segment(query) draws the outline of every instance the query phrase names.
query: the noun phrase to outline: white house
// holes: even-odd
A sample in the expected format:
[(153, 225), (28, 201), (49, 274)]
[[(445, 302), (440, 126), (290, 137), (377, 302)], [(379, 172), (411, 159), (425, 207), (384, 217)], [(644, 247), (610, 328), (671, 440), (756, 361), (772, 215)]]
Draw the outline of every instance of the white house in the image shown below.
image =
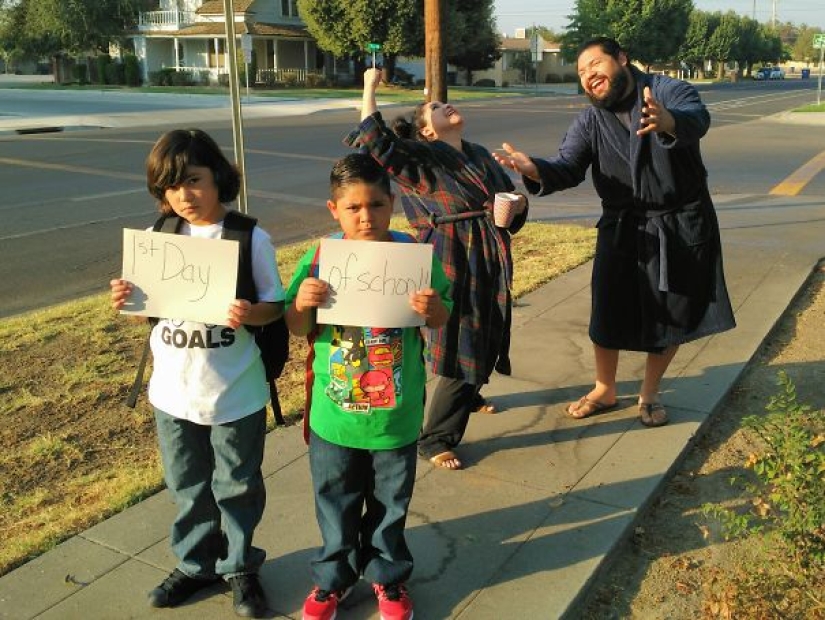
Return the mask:
[(484, 71), (477, 71), (472, 74), (474, 82), (484, 79), (494, 81), (496, 86), (512, 85), (525, 83), (525, 77), (516, 60), (519, 55), (531, 54), (531, 60), (535, 59), (536, 74), (539, 83), (566, 82), (577, 82), (577, 71), (575, 62), (567, 62), (562, 58), (561, 47), (558, 42), (546, 41), (539, 36), (535, 42), (526, 36), (526, 29), (517, 29), (514, 37), (502, 36), (500, 48), (501, 57), (491, 69)]
[[(141, 63), (144, 82), (150, 73), (166, 68), (191, 72), (195, 78), (215, 82), (228, 73), (223, 0), (159, 0), (159, 10), (141, 13), (137, 30), (133, 35), (135, 51)], [(234, 27), (238, 50), (249, 49), (247, 57), (254, 55), (257, 82), (285, 81), (289, 78), (299, 83), (306, 82), (308, 76), (323, 75), (325, 65), (333, 69), (334, 62), (319, 50), (298, 14), (296, 0), (232, 0), (234, 12)]]

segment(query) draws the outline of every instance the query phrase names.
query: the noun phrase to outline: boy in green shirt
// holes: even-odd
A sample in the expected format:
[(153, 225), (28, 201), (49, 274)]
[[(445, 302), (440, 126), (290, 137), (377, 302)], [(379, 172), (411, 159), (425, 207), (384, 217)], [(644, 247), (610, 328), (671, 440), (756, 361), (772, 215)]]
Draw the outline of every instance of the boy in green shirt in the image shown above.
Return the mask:
[[(362, 575), (373, 584), (382, 620), (410, 620), (413, 616), (412, 604), (404, 585), (413, 570), (413, 559), (405, 541), (404, 528), (415, 477), (417, 437), (423, 421), (426, 374), (423, 358), (423, 341), (418, 328), (376, 328), (316, 324), (317, 309), (327, 298), (330, 286), (317, 278), (317, 247), (311, 248), (299, 262), (286, 296), (286, 320), (292, 334), (308, 337), (311, 344), (307, 385), (309, 399), (305, 413), (317, 519), (324, 544), (311, 566), (315, 586), (304, 603), (303, 620), (330, 620), (335, 617), (338, 603)], [(394, 200), (388, 175), (369, 154), (351, 154), (336, 162), (331, 173), (331, 198), (326, 205), (340, 225), (344, 239), (391, 242), (415, 242), (412, 237), (389, 229)], [(412, 293), (409, 299), (411, 307), (434, 329), (446, 323), (450, 313), (449, 284), (438, 259), (433, 256), (431, 287)]]

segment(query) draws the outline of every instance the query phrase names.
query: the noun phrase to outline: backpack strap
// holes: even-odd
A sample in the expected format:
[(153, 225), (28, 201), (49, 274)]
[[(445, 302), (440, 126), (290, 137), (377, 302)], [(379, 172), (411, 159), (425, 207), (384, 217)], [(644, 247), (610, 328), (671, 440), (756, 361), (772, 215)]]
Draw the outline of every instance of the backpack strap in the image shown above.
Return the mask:
[(257, 219), (234, 210), (230, 210), (224, 215), (222, 239), (239, 241), (239, 257), (238, 274), (236, 290), (236, 298), (245, 299), (253, 303), (257, 302), (257, 291), (255, 286), (252, 267), (253, 263), (252, 256), (252, 238), (253, 230), (257, 223)]
[[(150, 343), (151, 333), (154, 327), (159, 321), (158, 317), (147, 317), (149, 329), (143, 348), (141, 356), (133, 383), (126, 400), (126, 405), (130, 408), (135, 408), (142, 387), (144, 374), (150, 351)], [(179, 216), (173, 213), (171, 214), (163, 214), (157, 219), (153, 225), (152, 231), (176, 234), (179, 232), (184, 220)]]

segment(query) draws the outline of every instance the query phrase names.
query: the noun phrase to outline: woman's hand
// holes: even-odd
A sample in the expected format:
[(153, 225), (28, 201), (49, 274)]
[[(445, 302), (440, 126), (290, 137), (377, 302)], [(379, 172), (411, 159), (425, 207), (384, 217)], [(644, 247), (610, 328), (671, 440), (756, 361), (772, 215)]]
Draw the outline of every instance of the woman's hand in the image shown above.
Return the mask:
[(366, 69), (364, 73), (364, 91), (370, 90), (374, 93), (378, 89), (383, 77), (382, 69), (374, 67)]
[(363, 78), (364, 83), (361, 113), (361, 121), (373, 114), (377, 111), (376, 92), (381, 81), (382, 77), (382, 70), (378, 68), (373, 67), (365, 70)]

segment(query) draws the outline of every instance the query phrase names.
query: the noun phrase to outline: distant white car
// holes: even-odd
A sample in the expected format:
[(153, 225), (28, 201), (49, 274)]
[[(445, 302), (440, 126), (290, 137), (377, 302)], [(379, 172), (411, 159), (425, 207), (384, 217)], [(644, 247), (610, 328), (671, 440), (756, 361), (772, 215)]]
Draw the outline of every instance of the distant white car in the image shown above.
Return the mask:
[(784, 70), (779, 67), (772, 67), (770, 71), (769, 79), (773, 80), (774, 79), (785, 79), (785, 74)]

